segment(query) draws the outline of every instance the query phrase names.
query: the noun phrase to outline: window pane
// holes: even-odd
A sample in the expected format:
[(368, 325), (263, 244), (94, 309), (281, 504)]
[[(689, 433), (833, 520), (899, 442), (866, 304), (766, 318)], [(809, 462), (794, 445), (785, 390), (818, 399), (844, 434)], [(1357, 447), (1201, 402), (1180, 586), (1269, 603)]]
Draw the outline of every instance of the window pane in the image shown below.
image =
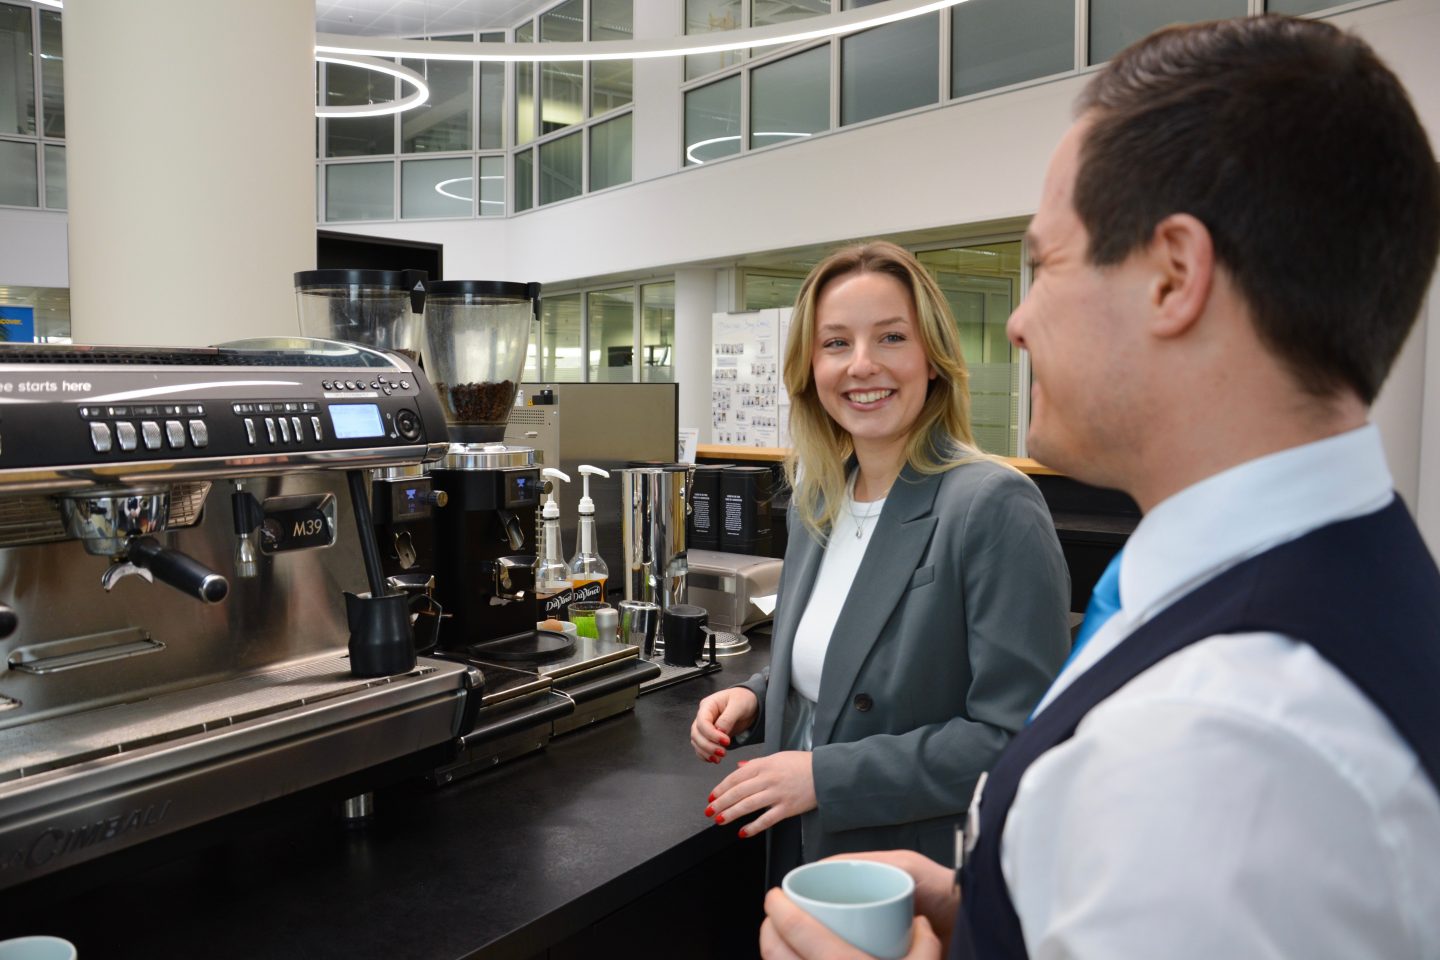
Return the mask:
[(1019, 240), (923, 252), (916, 256), (934, 275), (951, 308), (958, 325), (962, 350), (969, 372), (972, 428), (980, 448), (997, 455), (1016, 454), (1019, 389), (1018, 351), (1012, 347), (1005, 334), (1006, 320), (1019, 299), (1021, 246)]
[(577, 293), (563, 296), (543, 296), (541, 306), (541, 343), (542, 347), (540, 381), (574, 382), (582, 381), (584, 372), (581, 363), (581, 296)]
[(740, 152), (740, 77), (737, 75), (689, 92), (685, 96), (685, 165), (700, 164)]
[(65, 121), (63, 87), (63, 60), (61, 14), (57, 11), (40, 10), (41, 49), (41, 81), (43, 112), (43, 136), (62, 139), (65, 135)]
[[(738, 29), (743, 25), (743, 13), (740, 0), (685, 0), (685, 34), (692, 35)], [(741, 50), (685, 57), (685, 79), (689, 80), (739, 63), (744, 56)]]
[(36, 143), (30, 142), (0, 141), (0, 205), (8, 205), (34, 207), (38, 206), (38, 182), (36, 166)]
[[(505, 80), (505, 63), (481, 62), (479, 66), (479, 150), (504, 148)], [(480, 34), (480, 42), (504, 42), (504, 34), (496, 33)]]
[(0, 133), (30, 135), (35, 135), (35, 97), (33, 67), (33, 43), (30, 7), (4, 3), (0, 7)]
[(1074, 69), (1074, 0), (971, 0), (952, 9), (952, 60), (951, 97), (958, 97)]
[(746, 272), (743, 277), (743, 309), (747, 311), (794, 306), (804, 279), (804, 275), (786, 276)]
[[(594, 116), (631, 103), (633, 99), (632, 62), (627, 61), (594, 61), (591, 65), (591, 115)], [(632, 0), (591, 0), (591, 39), (606, 41), (629, 39), (633, 36)]]
[[(549, 133), (580, 122), (584, 120), (584, 63), (577, 61), (540, 63), (540, 134)], [(540, 16), (540, 38), (542, 42), (578, 42), (584, 39), (583, 0), (568, 0)]]
[(539, 204), (543, 205), (577, 196), (583, 192), (582, 173), (582, 136), (578, 133), (539, 146)]
[(52, 209), (67, 209), (68, 203), (67, 193), (65, 147), (47, 144), (44, 148), (45, 207)]
[[(474, 72), (470, 62), (402, 60), (403, 64), (426, 78), (430, 91), (429, 100), (420, 107), (401, 113), (402, 153), (425, 153), (447, 151), (464, 151), (472, 149), (473, 83)], [(436, 39), (468, 42), (473, 38), (469, 35), (436, 38)]]
[(1242, 16), (1247, 12), (1247, 0), (1090, 0), (1089, 63), (1096, 64), (1105, 61), (1127, 46), (1165, 25)]
[(752, 25), (757, 27), (813, 17), (823, 14), (828, 14), (831, 10), (830, 0), (754, 0)]
[(830, 49), (828, 44), (806, 52), (756, 68), (751, 75), (750, 147), (761, 147), (823, 131), (829, 127), (829, 77)]
[(361, 220), (394, 220), (393, 197), (394, 162), (378, 163), (334, 164), (326, 166), (326, 221)]
[(1315, 12), (1340, 5), (1346, 0), (1267, 0), (1265, 5), (1267, 12), (1297, 15)]
[(410, 161), (402, 163), (401, 218), (469, 217), (473, 215), (474, 184), (471, 157), (460, 158)]
[(634, 288), (628, 287), (618, 290), (589, 292), (589, 381), (594, 382), (628, 382), (632, 380), (633, 358)]
[(505, 212), (504, 196), (505, 197), (504, 157), (480, 157), (479, 216), (503, 216)]
[(841, 124), (850, 124), (934, 103), (938, 100), (939, 57), (938, 14), (927, 14), (843, 38), (841, 56)]
[(589, 190), (594, 191), (619, 184), (631, 182), (632, 174), (632, 114), (627, 113), (615, 119), (595, 125), (591, 130), (590, 179)]
[[(536, 135), (535, 79), (537, 64), (533, 62), (516, 64), (516, 144), (529, 143)], [(515, 30), (515, 42), (533, 42), (534, 38), (533, 24), (528, 22)]]
[[(327, 157), (343, 157), (395, 153), (394, 116), (389, 116), (348, 118), (327, 118)], [(396, 80), (389, 75), (348, 65), (326, 64), (326, 104), (336, 106), (386, 102), (395, 99)]]
[(515, 180), (513, 202), (514, 211), (518, 212), (531, 209), (533, 205), (533, 149), (515, 153)]
[(641, 290), (641, 364), (641, 382), (674, 382), (674, 361), (673, 354), (675, 319), (675, 285), (672, 281), (642, 285)]

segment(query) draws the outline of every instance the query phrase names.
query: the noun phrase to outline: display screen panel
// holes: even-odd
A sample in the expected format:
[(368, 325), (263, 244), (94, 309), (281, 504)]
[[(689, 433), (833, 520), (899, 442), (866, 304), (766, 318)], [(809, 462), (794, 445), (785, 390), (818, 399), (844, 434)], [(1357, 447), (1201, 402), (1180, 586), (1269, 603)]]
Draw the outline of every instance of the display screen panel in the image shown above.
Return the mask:
[(384, 423), (378, 404), (338, 404), (328, 406), (334, 435), (338, 439), (349, 439), (381, 437), (385, 435)]

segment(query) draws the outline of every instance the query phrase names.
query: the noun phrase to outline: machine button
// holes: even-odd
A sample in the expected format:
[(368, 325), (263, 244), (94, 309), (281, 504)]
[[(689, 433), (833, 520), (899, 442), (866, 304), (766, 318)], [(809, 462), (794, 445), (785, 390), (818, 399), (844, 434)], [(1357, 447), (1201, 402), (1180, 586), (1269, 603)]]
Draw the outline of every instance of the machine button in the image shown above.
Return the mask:
[(183, 448), (185, 441), (185, 433), (183, 424), (177, 420), (167, 420), (164, 426), (167, 440), (171, 448), (178, 449)]
[(185, 405), (183, 409), (186, 416), (205, 416), (205, 408), (201, 405)]
[(299, 404), (295, 402), (286, 402), (284, 405), (284, 412), (291, 413), (298, 412), (300, 408)]
[(384, 383), (381, 388), (386, 396), (391, 395), (392, 391), (392, 386), (388, 383)]
[(310, 419), (315, 440), (318, 442), (323, 440), (320, 417), (312, 415)]
[(190, 436), (192, 444), (199, 449), (208, 445), (208, 427), (202, 420), (191, 419), (188, 423)]
[(136, 451), (138, 444), (138, 436), (133, 423), (122, 421), (116, 423), (115, 428), (117, 440), (122, 451)]
[(252, 418), (248, 417), (244, 419), (244, 425), (248, 444), (253, 446), (256, 442), (256, 436), (255, 423)]
[(276, 405), (269, 403), (260, 403), (256, 405), (256, 411), (262, 413), (269, 413), (274, 411)]
[(277, 442), (277, 439), (275, 423), (273, 418), (267, 417), (265, 421), (266, 430), (268, 435), (269, 442), (273, 444)]
[(331, 381), (327, 380), (322, 380), (321, 386), (323, 390), (328, 391), (332, 389), (333, 385)]
[(277, 418), (282, 443), (289, 443), (291, 439), (290, 432), (290, 424), (285, 417)]
[(410, 389), (410, 384), (408, 380), (402, 379), (399, 384), (400, 388), (406, 390)]
[(303, 413), (312, 413), (318, 410), (317, 404), (313, 402), (305, 402), (300, 406)]
[(379, 379), (374, 379), (370, 385), (372, 389), (377, 389), (377, 390), (381, 387), (381, 383)]
[(112, 449), (112, 436), (110, 427), (107, 423), (93, 421), (89, 424), (93, 449), (98, 453), (106, 453)]
[(303, 434), (301, 418), (293, 415), (290, 419), (292, 427), (292, 431), (295, 442), (299, 443), (303, 441)]
[(181, 407), (177, 405), (166, 405), (161, 407), (162, 415), (168, 417), (179, 416), (182, 412)]
[(122, 406), (111, 406), (106, 408), (106, 414), (112, 417), (129, 416), (129, 408)]
[(151, 450), (157, 450), (161, 448), (162, 440), (160, 425), (154, 421), (144, 421), (141, 425), (141, 433), (145, 448)]
[(158, 408), (154, 406), (135, 406), (131, 408), (131, 415), (138, 417), (153, 417), (158, 415)]

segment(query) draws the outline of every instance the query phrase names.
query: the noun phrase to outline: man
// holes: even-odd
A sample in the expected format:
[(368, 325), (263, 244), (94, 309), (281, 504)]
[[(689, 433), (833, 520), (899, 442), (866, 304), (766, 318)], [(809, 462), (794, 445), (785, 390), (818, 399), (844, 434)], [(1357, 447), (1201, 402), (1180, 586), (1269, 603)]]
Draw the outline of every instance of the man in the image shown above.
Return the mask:
[[(1035, 372), (1029, 446), (1035, 458), (1088, 482), (1127, 490), (1146, 513), (1118, 562), (1118, 611), (1082, 645), (977, 793), (977, 831), (967, 829), (963, 892), (953, 890), (951, 869), (908, 853), (877, 854), (916, 876), (918, 917), (910, 955), (936, 958), (948, 938), (953, 956), (1059, 958), (1440, 957), (1440, 574), (1393, 487), (1368, 409), (1412, 325), (1433, 270), (1440, 236), (1440, 186), (1431, 149), (1401, 86), (1364, 43), (1322, 22), (1264, 17), (1165, 29), (1121, 54), (1093, 81), (1052, 161), (1028, 237), (1035, 283), (1008, 325), (1012, 341), (1029, 350)], [(854, 955), (779, 891), (770, 891), (760, 945), (767, 958)]]

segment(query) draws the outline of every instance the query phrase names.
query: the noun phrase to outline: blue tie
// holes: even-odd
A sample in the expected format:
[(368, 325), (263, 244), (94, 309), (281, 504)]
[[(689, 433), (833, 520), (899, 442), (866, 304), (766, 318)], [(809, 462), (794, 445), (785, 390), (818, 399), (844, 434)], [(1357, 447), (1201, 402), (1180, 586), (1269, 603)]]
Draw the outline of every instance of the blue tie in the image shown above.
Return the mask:
[[(1076, 658), (1080, 651), (1109, 619), (1120, 610), (1119, 581), (1122, 551), (1117, 552), (1094, 585), (1079, 632), (1073, 644), (1069, 656), (1060, 670), (1062, 674)], [(1033, 720), (1035, 715), (1033, 710), (1026, 724)]]

